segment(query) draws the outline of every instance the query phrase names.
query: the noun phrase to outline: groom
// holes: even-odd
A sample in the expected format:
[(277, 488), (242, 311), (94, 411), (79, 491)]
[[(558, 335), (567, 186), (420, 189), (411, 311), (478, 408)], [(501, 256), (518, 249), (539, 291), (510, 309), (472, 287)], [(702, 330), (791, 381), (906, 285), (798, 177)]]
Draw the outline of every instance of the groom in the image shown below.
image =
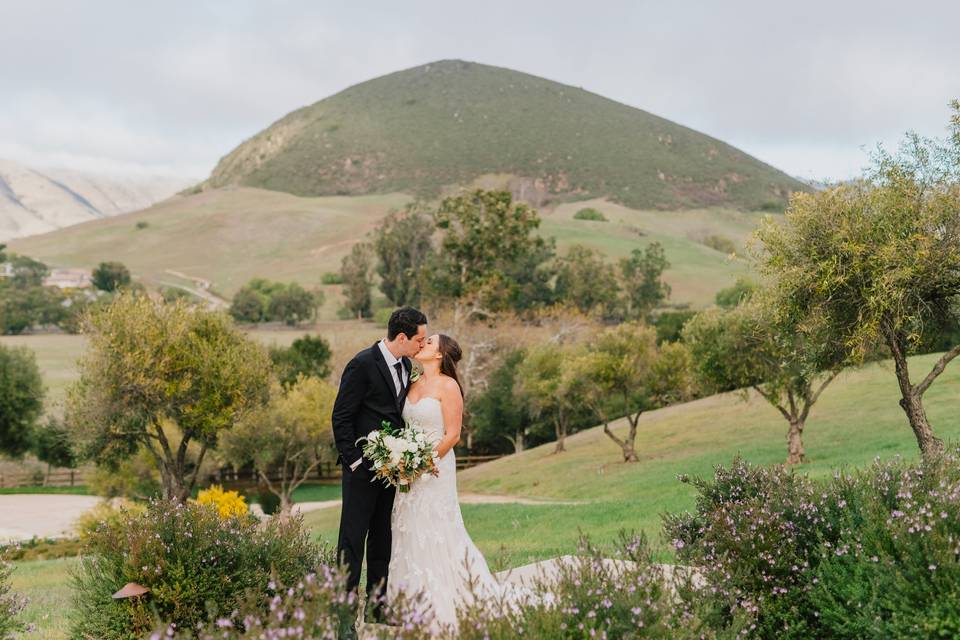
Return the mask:
[[(401, 415), (411, 372), (410, 358), (420, 351), (426, 336), (427, 318), (421, 311), (406, 306), (393, 312), (388, 323), (387, 337), (357, 354), (344, 369), (332, 415), (332, 425), (342, 471), (342, 508), (337, 549), (339, 561), (349, 567), (348, 590), (355, 590), (359, 584), (365, 544), (367, 563), (366, 589), (369, 602), (375, 588), (385, 591), (391, 550), (391, 514), (395, 490), (379, 481), (371, 482), (373, 475), (370, 461), (363, 457), (356, 440), (379, 428), (384, 420), (401, 427), (403, 422)], [(373, 618), (378, 621), (383, 613), (375, 603), (372, 608)]]

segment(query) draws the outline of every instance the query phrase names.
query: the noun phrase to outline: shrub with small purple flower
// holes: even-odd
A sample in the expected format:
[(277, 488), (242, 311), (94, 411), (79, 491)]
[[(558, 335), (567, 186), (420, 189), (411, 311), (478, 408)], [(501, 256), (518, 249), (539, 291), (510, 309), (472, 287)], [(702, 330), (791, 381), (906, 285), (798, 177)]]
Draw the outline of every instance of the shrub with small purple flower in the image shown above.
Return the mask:
[[(73, 637), (110, 640), (142, 638), (161, 622), (173, 622), (181, 629), (189, 629), (230, 612), (249, 594), (260, 594), (261, 607), (268, 607), (262, 587), (272, 578), (294, 585), (303, 575), (333, 562), (333, 556), (313, 542), (298, 516), (285, 522), (274, 518), (263, 524), (252, 514), (222, 518), (216, 508), (206, 505), (158, 500), (150, 503), (145, 513), (129, 512), (103, 523), (87, 535), (85, 551), (73, 575), (75, 605), (71, 632)], [(116, 600), (110, 596), (130, 581), (151, 589), (145, 596)]]
[(784, 468), (752, 466), (738, 459), (728, 468), (718, 467), (712, 480), (690, 480), (698, 492), (696, 512), (665, 517), (665, 533), (673, 542), (679, 559), (697, 566), (705, 578), (705, 584), (679, 592), (691, 615), (722, 637), (793, 638), (883, 638), (960, 637), (960, 456), (954, 450), (939, 459), (907, 464), (903, 461), (877, 462), (862, 471), (839, 473), (824, 481), (814, 481)]
[(549, 577), (543, 576), (536, 580), (533, 592), (552, 595), (531, 598), (519, 602), (485, 603), (478, 599), (462, 611), (459, 620), (459, 638), (466, 640), (506, 640), (520, 637), (535, 638), (592, 639), (670, 638), (675, 637), (668, 624), (670, 604), (662, 573), (658, 565), (653, 564), (645, 537), (622, 534), (619, 543), (612, 554), (608, 554), (585, 538), (581, 539), (578, 555), (572, 562), (560, 564), (558, 574)]

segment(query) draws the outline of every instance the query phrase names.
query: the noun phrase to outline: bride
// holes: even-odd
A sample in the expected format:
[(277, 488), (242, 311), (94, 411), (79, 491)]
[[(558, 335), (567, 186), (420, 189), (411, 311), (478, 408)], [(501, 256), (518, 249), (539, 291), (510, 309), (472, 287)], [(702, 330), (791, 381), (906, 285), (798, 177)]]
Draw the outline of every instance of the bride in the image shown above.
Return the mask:
[(428, 606), (433, 620), (432, 631), (437, 632), (444, 628), (456, 631), (458, 608), (471, 602), (475, 594), (485, 600), (502, 601), (511, 594), (492, 575), (484, 558), (467, 533), (458, 502), (456, 483), (456, 463), (453, 448), (460, 438), (463, 413), (463, 393), (456, 368), (463, 353), (455, 340), (445, 335), (433, 335), (426, 340), (416, 359), (423, 367), (422, 376), (409, 388), (402, 414), (407, 423), (423, 432), (436, 443), (434, 448), (440, 458), (438, 476), (424, 475), (413, 482), (409, 492), (396, 494), (392, 514), (392, 543), (387, 590), (387, 601), (395, 601), (399, 594), (420, 595)]

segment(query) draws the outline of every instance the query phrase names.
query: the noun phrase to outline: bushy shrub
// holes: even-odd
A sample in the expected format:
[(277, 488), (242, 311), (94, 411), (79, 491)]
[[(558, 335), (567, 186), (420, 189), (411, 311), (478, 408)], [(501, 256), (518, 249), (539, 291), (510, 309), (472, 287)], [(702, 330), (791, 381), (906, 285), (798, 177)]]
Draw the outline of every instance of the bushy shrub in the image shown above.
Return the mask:
[(712, 480), (691, 480), (698, 492), (696, 512), (666, 518), (665, 528), (681, 560), (698, 566), (710, 586), (685, 593), (686, 601), (700, 619), (720, 634), (768, 638), (889, 638), (958, 637), (960, 630), (960, 458), (955, 450), (939, 460), (908, 464), (902, 461), (876, 462), (865, 470), (816, 482), (780, 467), (755, 467), (736, 459), (729, 469), (718, 467)]
[(574, 215), (574, 219), (581, 220), (597, 221), (606, 222), (607, 219), (602, 212), (594, 208), (584, 208), (577, 211)]
[(265, 486), (259, 486), (250, 494), (251, 502), (256, 501), (260, 506), (265, 515), (273, 515), (279, 510), (281, 501), (279, 497)]
[(211, 487), (199, 491), (196, 501), (197, 505), (210, 505), (216, 509), (221, 518), (241, 517), (247, 514), (249, 510), (244, 498), (239, 492), (232, 490), (225, 491), (220, 485), (212, 485)]
[(12, 592), (10, 585), (10, 579), (13, 569), (12, 563), (8, 560), (6, 550), (0, 554), (0, 639), (13, 638), (23, 632), (33, 630), (19, 619), (19, 615), (26, 605), (26, 599)]
[(496, 607), (474, 598), (473, 604), (464, 608), (459, 617), (459, 638), (469, 640), (505, 640), (519, 637), (540, 638), (678, 638), (673, 622), (674, 616), (663, 574), (659, 566), (652, 563), (646, 538), (621, 535), (620, 543), (610, 559), (602, 549), (583, 539), (577, 556), (569, 562), (560, 563), (556, 575), (538, 577), (532, 590), (536, 594), (553, 594), (535, 596), (517, 605), (505, 602)]
[(737, 249), (736, 244), (731, 240), (724, 236), (716, 234), (711, 234), (704, 237), (701, 241), (702, 244), (710, 248), (725, 254), (731, 254), (736, 253)]
[(321, 277), (321, 283), (325, 285), (338, 285), (343, 283), (343, 279), (340, 273), (336, 272), (324, 272)]
[[(193, 629), (219, 615), (228, 615), (246, 597), (251, 597), (272, 579), (293, 585), (306, 573), (318, 570), (322, 563), (332, 563), (332, 555), (312, 542), (299, 517), (283, 522), (273, 519), (262, 525), (253, 515), (222, 519), (216, 509), (202, 505), (159, 500), (150, 502), (144, 514), (127, 513), (117, 522), (105, 522), (88, 537), (85, 552), (73, 574), (74, 600), (71, 635), (77, 638), (120, 639), (140, 638), (162, 621), (175, 623), (179, 629)], [(110, 596), (130, 581), (151, 589), (145, 596), (115, 601)]]
[(209, 622), (197, 632), (187, 630), (181, 625), (165, 625), (151, 636), (151, 640), (170, 638), (181, 640), (196, 638), (200, 640), (253, 640), (279, 638), (303, 639), (326, 638), (334, 639), (346, 636), (356, 617), (356, 593), (346, 590), (346, 572), (336, 568), (324, 566), (316, 573), (309, 573), (286, 586), (272, 579), (260, 586), (267, 598), (267, 608), (263, 607), (263, 598), (254, 596), (245, 598), (236, 609)]

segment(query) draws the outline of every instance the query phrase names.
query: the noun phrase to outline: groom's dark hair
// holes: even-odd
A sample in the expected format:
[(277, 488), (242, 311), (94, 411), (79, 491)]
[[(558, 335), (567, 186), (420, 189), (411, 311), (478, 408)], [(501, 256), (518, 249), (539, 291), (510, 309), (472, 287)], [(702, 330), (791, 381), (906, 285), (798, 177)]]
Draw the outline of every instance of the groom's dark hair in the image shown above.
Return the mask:
[(389, 318), (388, 325), (387, 339), (392, 341), (402, 332), (408, 338), (412, 338), (417, 335), (419, 325), (427, 325), (428, 321), (426, 315), (417, 309), (410, 307), (403, 307), (394, 311)]

